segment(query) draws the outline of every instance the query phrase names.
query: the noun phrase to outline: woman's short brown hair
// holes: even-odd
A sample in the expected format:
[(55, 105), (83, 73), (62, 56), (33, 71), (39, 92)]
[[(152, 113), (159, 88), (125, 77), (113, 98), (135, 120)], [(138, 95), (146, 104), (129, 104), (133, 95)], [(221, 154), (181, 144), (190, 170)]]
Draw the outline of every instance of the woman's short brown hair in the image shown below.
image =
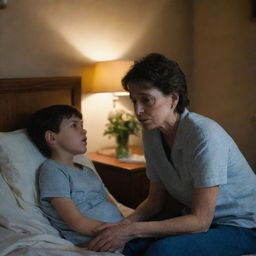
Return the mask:
[(122, 80), (122, 85), (125, 90), (129, 91), (129, 84), (141, 84), (145, 85), (145, 88), (156, 88), (166, 95), (169, 95), (176, 92), (179, 96), (179, 101), (176, 110), (179, 113), (183, 113), (184, 109), (189, 105), (189, 100), (187, 94), (187, 85), (185, 76), (178, 64), (174, 61), (168, 59), (164, 56), (160, 54), (156, 53), (152, 53), (137, 61), (136, 60), (134, 64)]

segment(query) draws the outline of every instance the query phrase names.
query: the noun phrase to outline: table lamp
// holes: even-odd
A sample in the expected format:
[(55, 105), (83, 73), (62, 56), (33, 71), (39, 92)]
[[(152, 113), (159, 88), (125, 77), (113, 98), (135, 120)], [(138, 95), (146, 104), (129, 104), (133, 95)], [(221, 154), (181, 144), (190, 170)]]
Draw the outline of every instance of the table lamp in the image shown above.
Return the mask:
[(104, 61), (95, 63), (93, 70), (92, 76), (91, 83), (87, 91), (91, 93), (95, 93), (112, 92), (113, 94), (113, 108), (115, 108), (116, 102), (118, 100), (118, 96), (124, 95), (128, 95), (128, 93), (124, 91), (121, 84), (121, 80), (128, 71), (131, 66), (133, 63), (133, 61), (115, 60), (113, 61)]

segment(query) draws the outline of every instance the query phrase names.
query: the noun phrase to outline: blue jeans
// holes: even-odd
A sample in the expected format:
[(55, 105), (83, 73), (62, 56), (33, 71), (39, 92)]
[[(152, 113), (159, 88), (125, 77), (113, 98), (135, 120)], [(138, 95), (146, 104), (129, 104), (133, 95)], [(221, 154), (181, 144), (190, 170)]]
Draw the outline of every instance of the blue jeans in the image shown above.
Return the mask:
[(162, 238), (145, 238), (135, 239), (127, 243), (124, 249), (123, 254), (126, 256), (167, 256), (239, 256), (245, 254), (249, 254), (256, 253), (256, 230), (224, 225), (214, 225), (205, 233), (199, 233), (169, 236)]

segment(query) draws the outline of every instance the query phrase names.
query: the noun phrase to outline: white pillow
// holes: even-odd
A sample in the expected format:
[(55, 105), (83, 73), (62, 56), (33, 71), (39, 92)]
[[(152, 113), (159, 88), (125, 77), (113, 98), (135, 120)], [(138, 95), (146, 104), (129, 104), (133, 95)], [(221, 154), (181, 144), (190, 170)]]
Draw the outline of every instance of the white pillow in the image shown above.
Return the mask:
[(37, 170), (40, 165), (45, 159), (29, 139), (24, 129), (11, 132), (0, 132), (0, 170), (1, 174), (0, 185), (0, 200), (1, 204), (0, 215), (0, 221), (1, 225), (17, 232), (42, 233), (48, 233), (58, 235), (58, 231), (53, 228), (38, 206), (37, 172)]
[(22, 198), (24, 201), (32, 203), (38, 202), (37, 177), (37, 172), (38, 168), (45, 159), (42, 155), (30, 140), (25, 130), (24, 129), (11, 132), (0, 132), (0, 167), (1, 173), (4, 178), (8, 184), (18, 197)]
[(54, 228), (50, 224), (48, 220), (41, 214), (40, 209), (29, 207), (33, 210), (28, 211), (19, 207), (16, 200), (14, 195), (9, 187), (6, 183), (0, 174), (0, 200), (1, 204), (0, 211), (0, 226), (4, 227), (10, 230), (20, 233), (41, 234), (45, 234), (45, 233), (60, 237), (59, 232)]

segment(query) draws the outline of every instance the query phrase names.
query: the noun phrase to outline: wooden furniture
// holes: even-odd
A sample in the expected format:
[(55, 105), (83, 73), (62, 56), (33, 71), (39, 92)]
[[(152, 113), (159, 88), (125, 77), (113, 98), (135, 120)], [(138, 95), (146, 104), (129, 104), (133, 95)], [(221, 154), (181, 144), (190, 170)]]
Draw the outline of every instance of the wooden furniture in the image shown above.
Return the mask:
[(145, 164), (125, 163), (121, 163), (118, 159), (114, 157), (101, 155), (95, 152), (90, 152), (92, 153), (88, 153), (90, 160), (92, 160), (96, 168), (104, 183), (109, 190), (112, 195), (121, 203), (127, 206), (134, 208), (140, 204), (146, 197), (148, 193), (149, 186), (149, 182), (146, 176), (145, 171), (146, 167)]
[(47, 77), (45, 78), (22, 78), (0, 79), (0, 111), (1, 115), (0, 124), (0, 131), (9, 131), (25, 127), (26, 122), (32, 113), (43, 107), (56, 104), (70, 104), (76, 106), (79, 110), (81, 107), (81, 77)]

